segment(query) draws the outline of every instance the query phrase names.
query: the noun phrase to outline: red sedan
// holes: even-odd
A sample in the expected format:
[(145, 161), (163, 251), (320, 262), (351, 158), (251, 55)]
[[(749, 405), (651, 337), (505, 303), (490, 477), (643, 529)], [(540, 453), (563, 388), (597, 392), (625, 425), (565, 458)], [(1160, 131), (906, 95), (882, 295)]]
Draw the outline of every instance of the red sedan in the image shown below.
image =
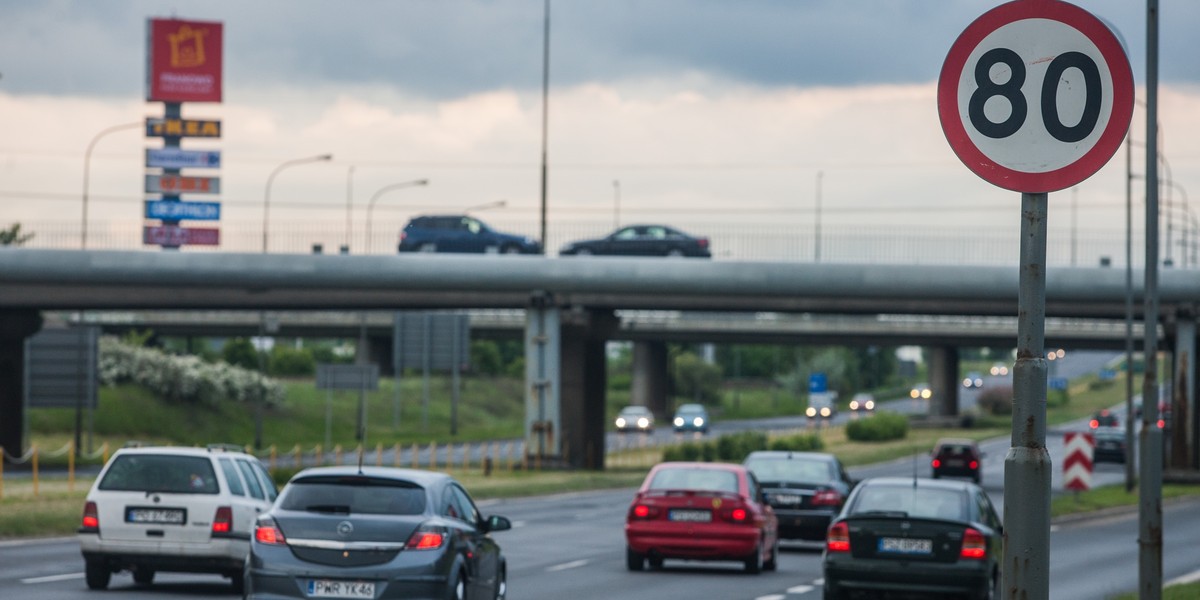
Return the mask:
[(742, 465), (719, 463), (684, 462), (659, 463), (648, 474), (629, 508), (625, 529), (627, 544), (627, 567), (634, 571), (643, 570), (647, 559), (653, 569), (661, 568), (664, 559), (705, 560), (743, 561), (747, 572), (754, 573), (776, 569), (778, 553), (777, 519), (772, 508), (764, 502), (763, 493), (753, 474)]

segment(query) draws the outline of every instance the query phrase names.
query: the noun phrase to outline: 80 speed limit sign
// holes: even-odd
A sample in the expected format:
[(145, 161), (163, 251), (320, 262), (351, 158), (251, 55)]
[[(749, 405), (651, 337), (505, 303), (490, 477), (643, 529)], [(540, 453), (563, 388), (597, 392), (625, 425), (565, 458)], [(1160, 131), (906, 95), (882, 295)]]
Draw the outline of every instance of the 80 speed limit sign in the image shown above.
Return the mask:
[(938, 87), (938, 110), (944, 133), (957, 156), (976, 174), (999, 187), (1025, 193), (1051, 192), (1073, 186), (1097, 172), (1118, 150), (1131, 121), (1134, 99), (1133, 77), (1126, 53), (1112, 31), (1091, 13), (1071, 4), (1054, 0), (1020, 0), (999, 6), (974, 20), (952, 45), (941, 72)]

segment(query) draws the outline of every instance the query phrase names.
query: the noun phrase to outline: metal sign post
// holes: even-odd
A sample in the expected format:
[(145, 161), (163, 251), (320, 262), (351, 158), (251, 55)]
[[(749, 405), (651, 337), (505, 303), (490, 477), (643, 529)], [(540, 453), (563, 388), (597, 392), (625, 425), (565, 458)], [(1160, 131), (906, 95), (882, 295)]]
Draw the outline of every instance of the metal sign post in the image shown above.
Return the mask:
[(971, 23), (950, 48), (937, 85), (939, 117), (948, 142), (967, 167), (990, 183), (1022, 194), (1018, 308), (1018, 354), (1015, 366), (1011, 447), (1005, 459), (1004, 548), (1001, 596), (1037, 600), (1049, 598), (1049, 560), (1051, 461), (1046, 446), (1047, 365), (1044, 352), (1048, 192), (1069, 188), (1096, 173), (1112, 156), (1124, 138), (1132, 116), (1133, 80), (1127, 56), (1116, 37), (1101, 21), (1079, 7), (1055, 0), (1017, 0), (992, 9)]

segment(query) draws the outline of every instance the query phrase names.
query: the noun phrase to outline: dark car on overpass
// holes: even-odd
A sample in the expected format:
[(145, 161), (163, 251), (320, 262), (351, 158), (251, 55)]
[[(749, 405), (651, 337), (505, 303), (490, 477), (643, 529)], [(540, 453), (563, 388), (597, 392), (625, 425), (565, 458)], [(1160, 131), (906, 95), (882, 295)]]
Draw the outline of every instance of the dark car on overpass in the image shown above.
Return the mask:
[(541, 245), (530, 237), (506, 233), (495, 230), (477, 218), (461, 215), (437, 215), (419, 216), (412, 219), (401, 232), (398, 248), (398, 252), (479, 253), (522, 254), (541, 254)]
[(562, 247), (558, 254), (565, 256), (575, 255), (580, 256), (600, 255), (615, 256), (657, 256), (711, 258), (709, 238), (689, 235), (675, 228), (663, 225), (647, 224), (625, 226), (602, 238), (572, 242)]

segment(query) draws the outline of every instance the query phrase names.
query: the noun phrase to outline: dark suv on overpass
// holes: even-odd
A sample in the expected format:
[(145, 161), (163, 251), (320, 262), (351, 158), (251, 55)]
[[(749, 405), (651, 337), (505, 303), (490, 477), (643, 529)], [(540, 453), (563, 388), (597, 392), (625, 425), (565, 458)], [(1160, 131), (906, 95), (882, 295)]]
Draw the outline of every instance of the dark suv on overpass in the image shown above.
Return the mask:
[(496, 231), (480, 220), (470, 216), (461, 215), (441, 215), (419, 216), (412, 219), (401, 232), (398, 248), (399, 252), (481, 253), (524, 254), (541, 254), (541, 244), (528, 236), (522, 236)]

